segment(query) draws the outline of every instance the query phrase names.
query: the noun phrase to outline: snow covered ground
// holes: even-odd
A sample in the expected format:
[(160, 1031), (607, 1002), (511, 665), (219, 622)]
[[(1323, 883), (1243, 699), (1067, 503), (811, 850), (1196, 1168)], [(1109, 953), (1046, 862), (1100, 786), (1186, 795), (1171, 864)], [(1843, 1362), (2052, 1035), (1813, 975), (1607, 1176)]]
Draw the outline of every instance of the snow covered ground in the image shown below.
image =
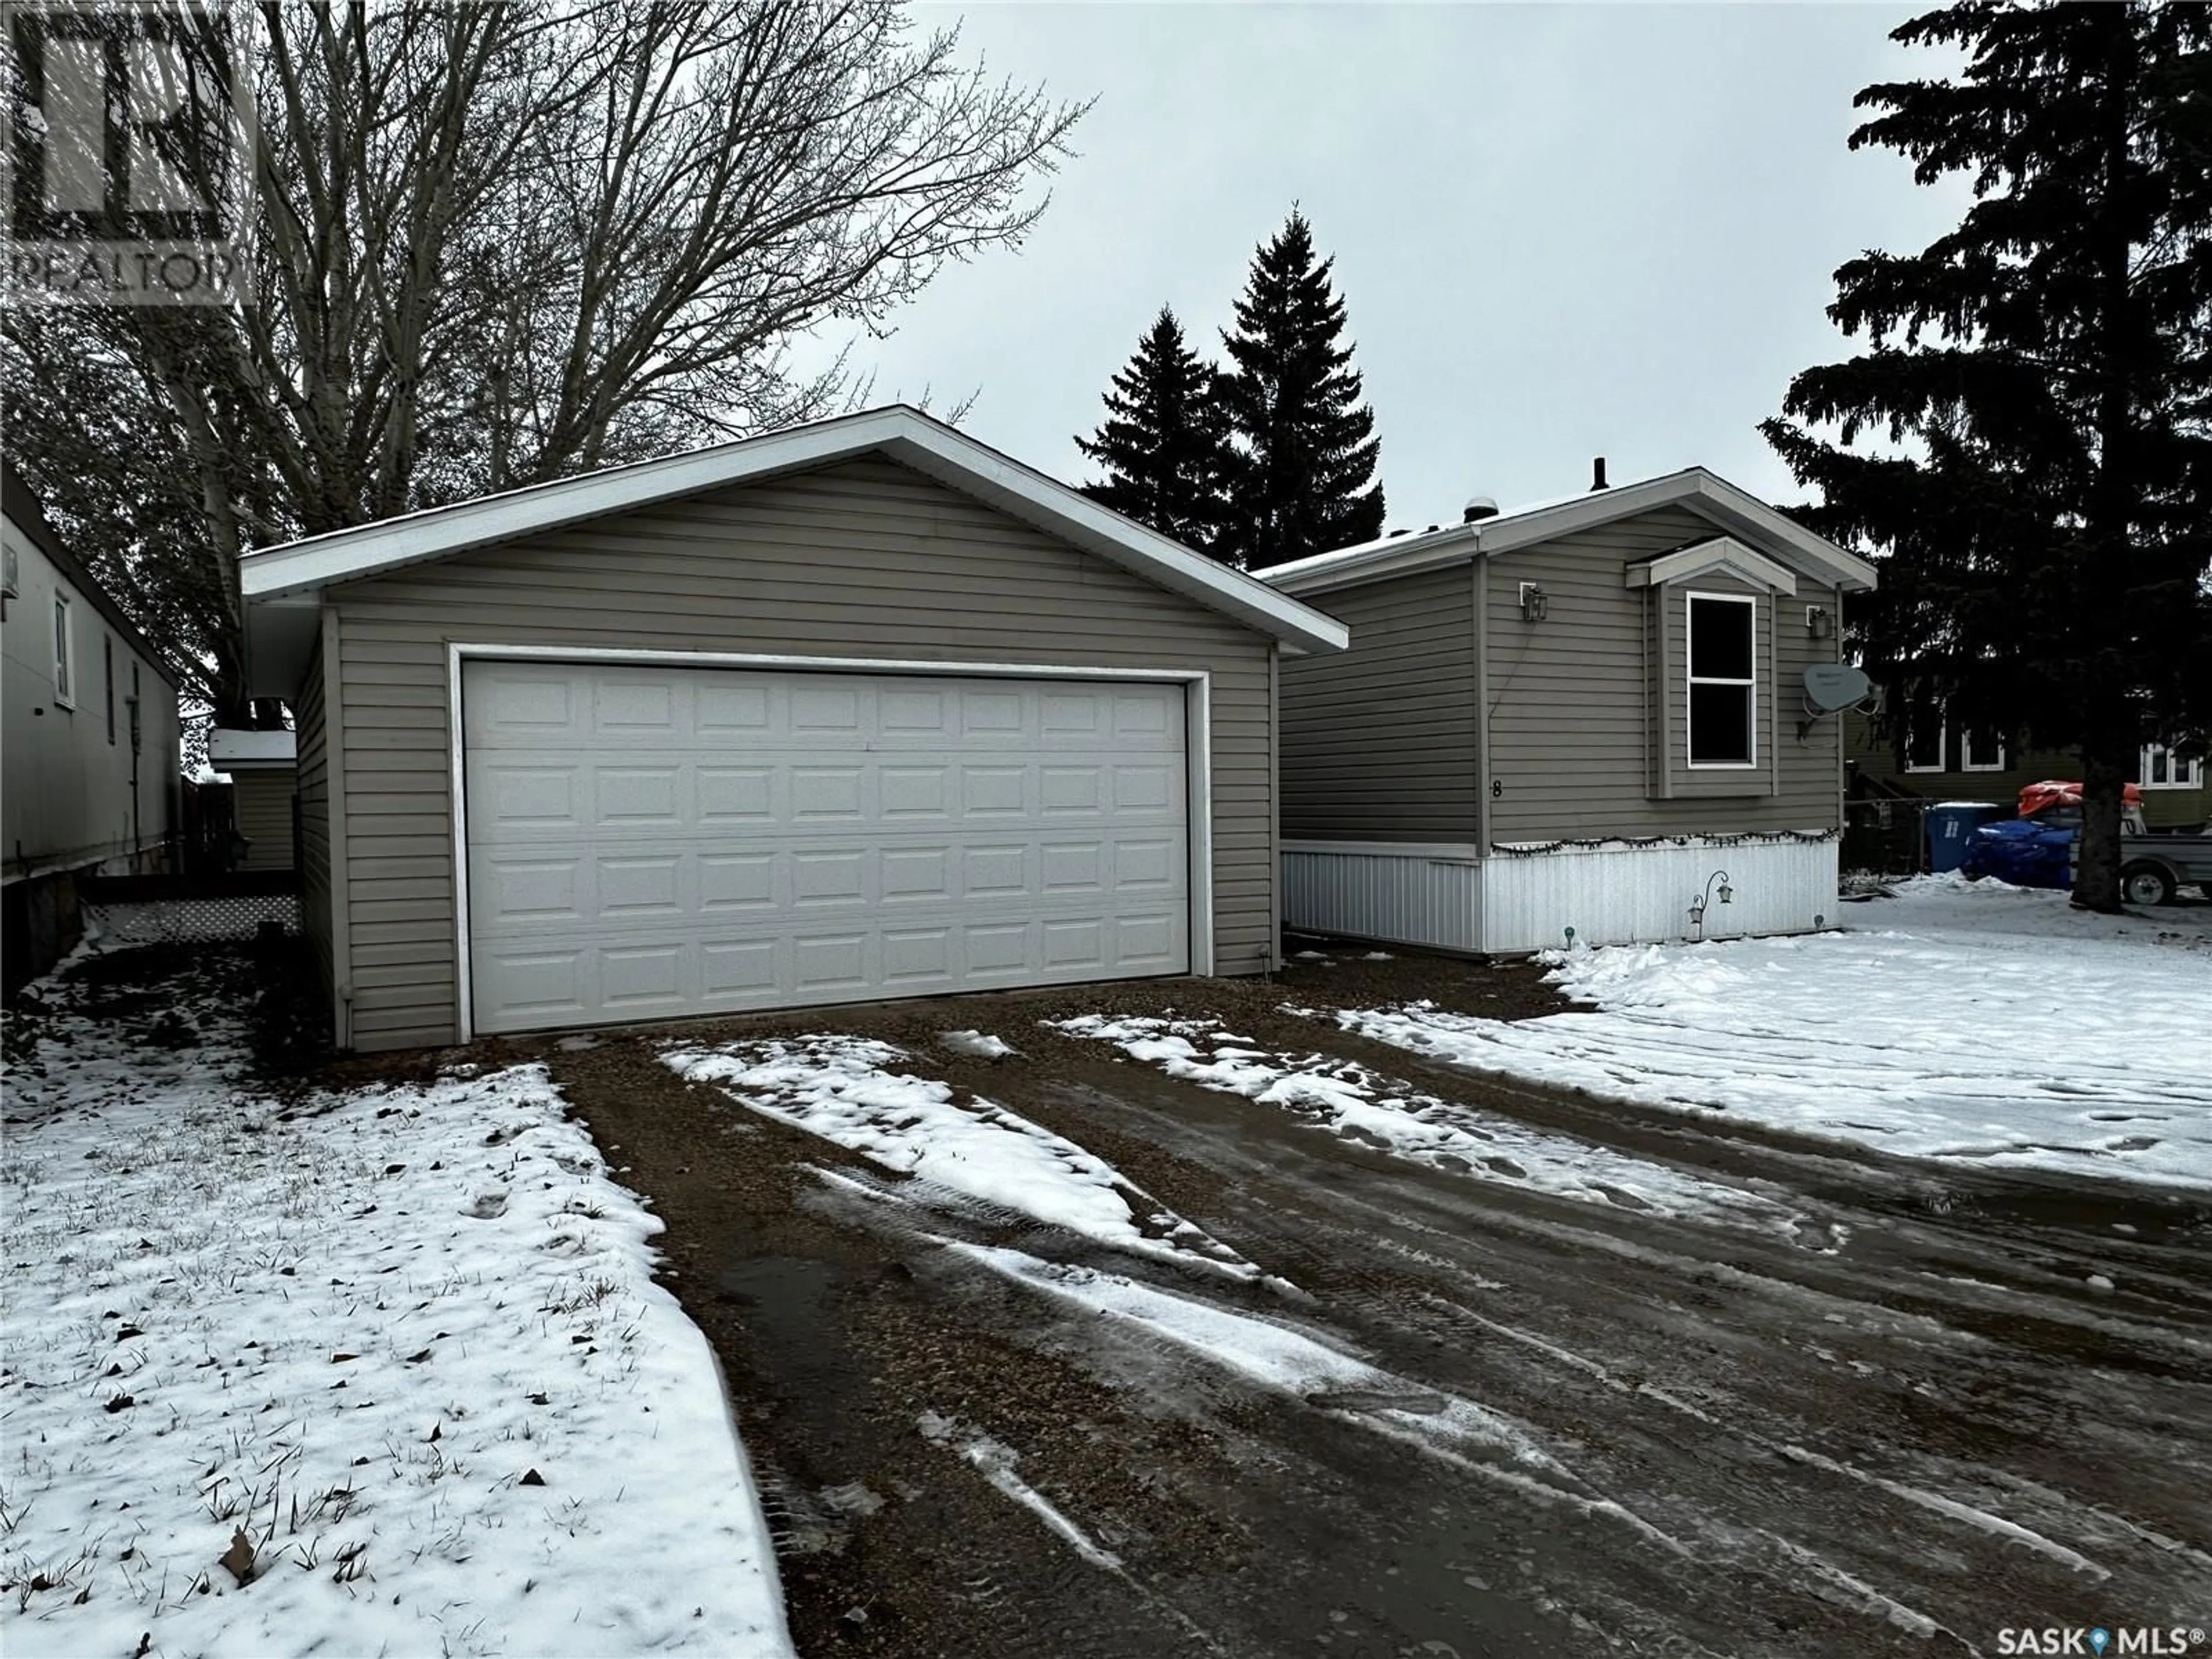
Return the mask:
[(81, 984), (56, 983), (9, 1078), (3, 1193), (6, 1355), (0, 1383), (0, 1646), (14, 1659), (60, 1656), (789, 1653), (772, 1551), (708, 1344), (651, 1275), (659, 1222), (617, 1183), (536, 1065), (283, 1103), (252, 1090), (231, 997), (190, 973), (153, 994), (198, 1029), (173, 1049), (148, 1042), (145, 1021), (90, 1018)]
[(1423, 1006), (1339, 1014), (1342, 1028), (1458, 1065), (1671, 1110), (1723, 1112), (1774, 1127), (1912, 1157), (2024, 1167), (2194, 1188), (2212, 1187), (2212, 908), (2166, 908), (2116, 919), (2073, 911), (2065, 895), (1942, 876), (1902, 883), (1895, 896), (1849, 906), (1849, 930), (1813, 936), (1613, 948), (1547, 955), (1552, 983), (1598, 1009), (1510, 1023), (1455, 1015)]
[[(662, 1050), (663, 1061), (688, 1081), (716, 1085), (734, 1103), (854, 1151), (888, 1170), (920, 1182), (925, 1202), (933, 1188), (954, 1199), (1024, 1215), (1118, 1249), (1249, 1279), (1259, 1278), (1259, 1269), (1193, 1224), (1165, 1209), (1109, 1164), (1072, 1141), (978, 1096), (962, 1102), (947, 1084), (892, 1069), (911, 1057), (890, 1042), (826, 1033), (789, 1040), (738, 1041), (702, 1050), (674, 1044)], [(1016, 1052), (1001, 1040), (964, 1030), (948, 1034), (964, 1052), (994, 1057)]]
[(1057, 1023), (1058, 1030), (1115, 1043), (1133, 1058), (1158, 1066), (1170, 1076), (1279, 1109), (1345, 1138), (1378, 1146), (1409, 1160), (1482, 1180), (1622, 1208), (1729, 1222), (1799, 1237), (1801, 1218), (1784, 1206), (1725, 1183), (1426, 1094), (1353, 1061), (1320, 1054), (1272, 1054), (1226, 1030), (1216, 1020), (1087, 1016)]

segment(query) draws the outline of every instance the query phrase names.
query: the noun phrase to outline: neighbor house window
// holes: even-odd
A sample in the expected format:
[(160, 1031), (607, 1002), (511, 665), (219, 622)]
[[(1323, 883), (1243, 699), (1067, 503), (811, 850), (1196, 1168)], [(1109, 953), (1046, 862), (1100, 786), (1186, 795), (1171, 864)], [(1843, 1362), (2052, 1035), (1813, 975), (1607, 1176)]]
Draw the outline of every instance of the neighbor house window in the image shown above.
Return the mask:
[(116, 741), (116, 716), (117, 706), (114, 665), (113, 641), (112, 636), (103, 635), (103, 659), (106, 714), (106, 735), (107, 743), (112, 746)]
[(1688, 756), (1691, 767), (1748, 767), (1755, 764), (1755, 641), (1756, 603), (1752, 597), (1688, 594)]
[(1904, 729), (1903, 757), (1904, 770), (1908, 774), (1943, 772), (1948, 750), (1948, 729), (1942, 703), (1929, 699), (1914, 698), (1908, 702)]
[(2007, 760), (2006, 745), (2002, 738), (1992, 732), (1969, 728), (1962, 732), (1960, 743), (1960, 769), (1970, 772), (1995, 772), (2005, 769)]
[(2191, 789), (2201, 787), (2203, 781), (2203, 762), (2202, 758), (2182, 758), (2169, 746), (2154, 744), (2144, 748), (2140, 755), (2137, 781), (2145, 789)]
[(70, 601), (67, 597), (57, 594), (54, 602), (54, 695), (56, 702), (64, 708), (74, 708), (72, 670)]

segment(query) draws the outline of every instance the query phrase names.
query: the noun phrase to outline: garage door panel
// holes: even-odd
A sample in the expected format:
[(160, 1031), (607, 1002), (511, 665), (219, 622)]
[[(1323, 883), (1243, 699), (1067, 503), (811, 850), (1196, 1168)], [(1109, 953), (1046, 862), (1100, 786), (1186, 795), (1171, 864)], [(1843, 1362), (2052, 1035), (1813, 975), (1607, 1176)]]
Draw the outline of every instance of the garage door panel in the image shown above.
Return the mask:
[(490, 1031), (1188, 970), (1189, 933), (1183, 697), (1181, 687), (479, 662), (464, 674), (472, 991), (477, 1029)]

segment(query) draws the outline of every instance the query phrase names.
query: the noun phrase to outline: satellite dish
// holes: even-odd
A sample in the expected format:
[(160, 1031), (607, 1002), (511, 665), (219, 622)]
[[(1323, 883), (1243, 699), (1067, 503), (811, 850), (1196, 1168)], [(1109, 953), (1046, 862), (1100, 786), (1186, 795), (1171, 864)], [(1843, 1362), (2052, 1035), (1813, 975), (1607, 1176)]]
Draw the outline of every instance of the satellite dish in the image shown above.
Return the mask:
[(1872, 693), (1872, 684), (1867, 674), (1854, 665), (1834, 663), (1820, 663), (1808, 666), (1803, 674), (1804, 697), (1808, 711), (1817, 714), (1832, 712), (1863, 702)]

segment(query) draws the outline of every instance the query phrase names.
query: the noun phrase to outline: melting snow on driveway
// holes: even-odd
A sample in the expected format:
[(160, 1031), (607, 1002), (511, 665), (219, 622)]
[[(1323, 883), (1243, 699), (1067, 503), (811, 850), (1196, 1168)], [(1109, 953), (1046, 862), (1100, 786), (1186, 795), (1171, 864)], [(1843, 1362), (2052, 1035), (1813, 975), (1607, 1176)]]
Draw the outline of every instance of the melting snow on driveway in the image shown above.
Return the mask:
[(73, 983), (46, 988), (54, 1013), (15, 1042), (4, 1158), (7, 1355), (0, 1373), (0, 1645), (9, 1655), (374, 1654), (789, 1653), (771, 1547), (708, 1342), (652, 1277), (659, 1221), (618, 1185), (538, 1066), (283, 1103), (252, 1090), (226, 1000), (192, 994), (190, 977), (160, 997), (181, 1001), (200, 1030), (197, 1046), (161, 1049), (115, 1020), (84, 1018)]
[(2064, 894), (1927, 877), (1902, 884), (1898, 896), (1852, 906), (1854, 929), (1839, 933), (1692, 945), (1629, 946), (1547, 956), (1552, 983), (1599, 1009), (1509, 1023), (1449, 1014), (1425, 1006), (1340, 1014), (1343, 1028), (1458, 1065), (1663, 1109), (1722, 1111), (1763, 1124), (1917, 1158), (1964, 1160), (2191, 1187), (2212, 1187), (2212, 909), (2179, 908), (2117, 919), (2073, 912)]
[(1217, 1020), (1085, 1016), (1054, 1023), (1054, 1030), (1114, 1043), (1133, 1058), (1156, 1065), (1172, 1077), (1279, 1108), (1345, 1138), (1363, 1140), (1414, 1162), (1511, 1186), (1620, 1208), (1745, 1224), (1797, 1237), (1803, 1231), (1795, 1213), (1755, 1194), (1571, 1137), (1540, 1131), (1506, 1117), (1423, 1094), (1358, 1063), (1328, 1055), (1270, 1054), (1223, 1030)]
[(824, 1033), (789, 1040), (740, 1041), (703, 1050), (674, 1046), (662, 1052), (664, 1062), (688, 1081), (717, 1085), (740, 1105), (861, 1154), (872, 1162), (970, 1201), (1022, 1214), (1118, 1249), (1253, 1279), (1260, 1270), (1200, 1228), (1168, 1211), (1103, 1161), (1073, 1142), (978, 1096), (962, 1103), (951, 1085), (893, 1069), (912, 1059), (903, 1049), (873, 1039)]
[(1593, 1488), (1545, 1449), (1533, 1426), (1485, 1406), (1411, 1382), (1284, 1325), (1084, 1267), (1045, 1261), (1016, 1250), (945, 1240), (948, 1250), (1156, 1346), (1179, 1351), (1261, 1389), (1292, 1395), (1340, 1419), (1400, 1440), (1529, 1498), (1613, 1518), (1672, 1549), (1681, 1545)]

